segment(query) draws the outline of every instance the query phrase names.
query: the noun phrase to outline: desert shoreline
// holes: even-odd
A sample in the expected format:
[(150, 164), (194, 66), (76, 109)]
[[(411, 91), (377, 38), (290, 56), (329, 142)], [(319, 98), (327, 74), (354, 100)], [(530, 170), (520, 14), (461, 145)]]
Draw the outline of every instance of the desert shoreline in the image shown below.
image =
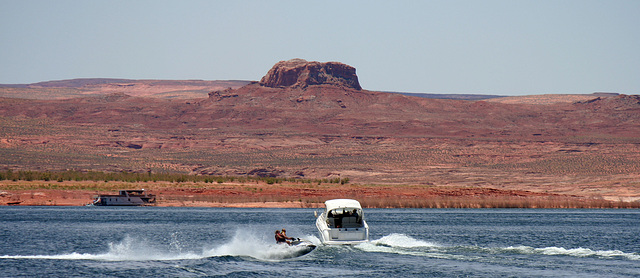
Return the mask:
[(367, 185), (349, 184), (345, 185), (325, 184), (268, 184), (263, 182), (249, 183), (220, 183), (216, 184), (202, 183), (140, 182), (81, 182), (71, 181), (45, 183), (38, 181), (6, 181), (0, 181), (0, 206), (83, 206), (89, 204), (97, 194), (113, 194), (122, 189), (145, 189), (148, 193), (156, 195), (157, 201), (154, 207), (217, 207), (240, 208), (320, 208), (324, 206), (323, 202), (328, 199), (347, 198), (359, 200), (365, 208), (640, 208), (640, 202), (634, 199), (626, 201), (622, 198), (608, 198), (538, 192), (526, 190), (501, 189), (480, 187), (393, 185)]

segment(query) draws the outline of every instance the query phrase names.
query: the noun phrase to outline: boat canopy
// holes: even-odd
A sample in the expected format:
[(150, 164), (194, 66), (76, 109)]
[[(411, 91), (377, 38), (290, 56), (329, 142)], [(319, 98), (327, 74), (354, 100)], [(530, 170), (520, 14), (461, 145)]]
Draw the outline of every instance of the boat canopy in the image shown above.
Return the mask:
[(357, 200), (349, 199), (332, 199), (334, 200), (329, 200), (325, 201), (326, 211), (330, 211), (337, 208), (354, 208), (361, 209), (361, 205), (360, 204)]

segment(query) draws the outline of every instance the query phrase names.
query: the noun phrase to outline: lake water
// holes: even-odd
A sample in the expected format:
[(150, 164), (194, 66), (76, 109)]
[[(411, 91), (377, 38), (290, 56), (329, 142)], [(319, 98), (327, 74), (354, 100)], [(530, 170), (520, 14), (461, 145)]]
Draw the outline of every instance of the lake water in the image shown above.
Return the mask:
[[(366, 209), (365, 214), (371, 230), (371, 242), (353, 246), (322, 246), (318, 239), (314, 223), (313, 209), (252, 209), (128, 207), (0, 207), (0, 277), (231, 277), (339, 277), (640, 277), (640, 210), (480, 209)], [(293, 259), (276, 259), (287, 248), (273, 243), (274, 230), (286, 228), (289, 236), (304, 238), (319, 244), (318, 248), (309, 254)]]

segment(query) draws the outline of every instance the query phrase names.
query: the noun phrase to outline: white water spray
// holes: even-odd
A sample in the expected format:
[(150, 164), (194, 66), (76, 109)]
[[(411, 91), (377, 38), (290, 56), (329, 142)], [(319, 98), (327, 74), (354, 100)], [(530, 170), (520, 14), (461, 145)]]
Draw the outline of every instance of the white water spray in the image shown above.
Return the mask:
[[(238, 231), (232, 239), (227, 243), (211, 248), (205, 248), (200, 251), (187, 251), (181, 246), (176, 234), (173, 234), (171, 243), (167, 246), (156, 246), (143, 239), (127, 236), (122, 241), (115, 243), (108, 243), (108, 252), (99, 254), (83, 253), (74, 252), (69, 254), (49, 255), (8, 255), (0, 256), (0, 259), (41, 259), (64, 260), (86, 260), (109, 261), (160, 261), (183, 260), (194, 260), (212, 257), (231, 256), (238, 256), (251, 257), (260, 260), (280, 260), (294, 258), (297, 254), (295, 249), (291, 248), (287, 245), (278, 245), (271, 241), (267, 241), (261, 238), (257, 235), (249, 232)], [(318, 238), (311, 236), (305, 238), (312, 242), (319, 242)]]

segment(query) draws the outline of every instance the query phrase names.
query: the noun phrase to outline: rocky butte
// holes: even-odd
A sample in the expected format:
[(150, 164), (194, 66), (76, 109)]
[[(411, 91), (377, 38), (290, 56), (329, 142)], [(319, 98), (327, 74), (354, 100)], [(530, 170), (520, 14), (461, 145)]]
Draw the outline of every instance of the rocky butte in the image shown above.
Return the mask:
[(296, 87), (305, 88), (311, 85), (330, 85), (361, 90), (361, 87), (358, 81), (355, 68), (345, 64), (337, 62), (320, 62), (314, 61), (310, 62), (303, 59), (293, 59), (286, 61), (281, 61), (275, 64), (261, 80), (259, 84), (266, 87), (278, 88), (289, 87)]

